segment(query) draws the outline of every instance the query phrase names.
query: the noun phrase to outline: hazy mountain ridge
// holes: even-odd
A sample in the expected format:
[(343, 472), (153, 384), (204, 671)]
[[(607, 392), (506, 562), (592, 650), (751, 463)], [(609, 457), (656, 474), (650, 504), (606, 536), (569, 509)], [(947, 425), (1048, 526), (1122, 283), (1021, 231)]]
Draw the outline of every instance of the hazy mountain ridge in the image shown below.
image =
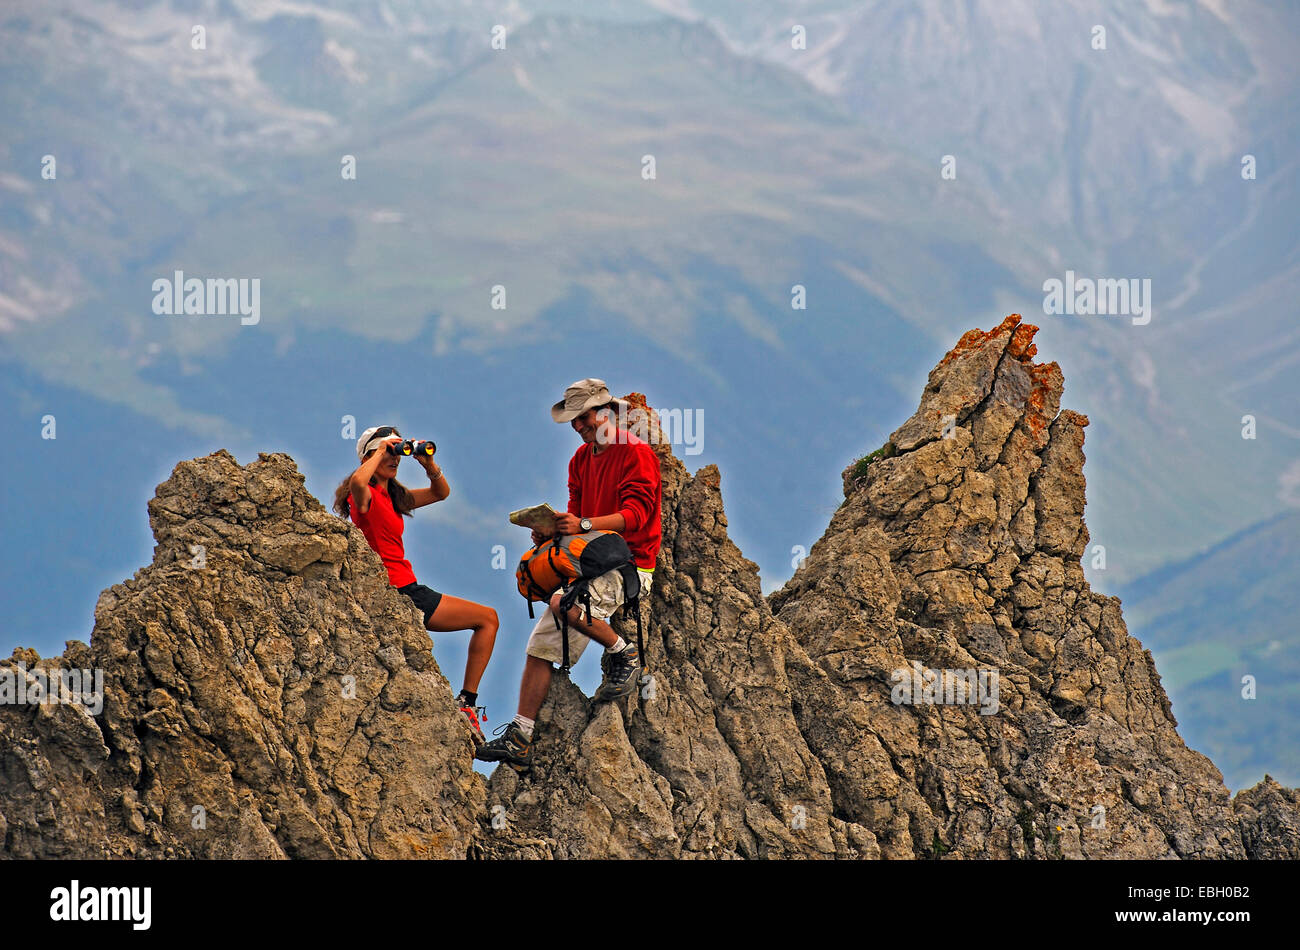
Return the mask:
[(1300, 663), (1297, 658), (1294, 621), (1300, 595), (1277, 565), (1295, 563), (1300, 557), (1300, 514), (1287, 512), (1245, 530), (1198, 555), (1125, 585), (1119, 592), (1130, 624), (1156, 656), (1167, 679), (1177, 684), (1175, 708), (1187, 740), (1214, 758), (1230, 787), (1245, 788), (1267, 770), (1286, 784), (1300, 773)]
[[(409, 37), (374, 5), (270, 14), (275, 5), (216, 7), (207, 51), (188, 49), (188, 11), (147, 5), (142, 26), (110, 29), (113, 8), (43, 39), (17, 32), (39, 82), (6, 85), (7, 109), (41, 117), (41, 129), (91, 126), (95, 142), (140, 132), (124, 148), (104, 153), (85, 141), (21, 135), (11, 154), (59, 152), (65, 173), (58, 185), (10, 176), (1, 266), (13, 314), (5, 348), (38, 372), (216, 438), (238, 434), (202, 395), (204, 373), (231, 347), (233, 329), (219, 321), (161, 320), (147, 311), (147, 285), (160, 274), (261, 274), (272, 345), (291, 351), (296, 326), (327, 327), (405, 344), (432, 323), (435, 351), (477, 353), (515, 347), (555, 332), (538, 316), (576, 297), (668, 347), (680, 373), (726, 381), (744, 373), (700, 346), (709, 320), (765, 343), (787, 377), (802, 378), (821, 356), (819, 336), (838, 333), (841, 349), (863, 304), (879, 304), (931, 339), (944, 339), (975, 297), (1016, 308), (1067, 261), (1042, 240), (1046, 218), (1029, 228), (999, 208), (1007, 197), (995, 188), (940, 181), (923, 140), (852, 119), (853, 103), (836, 105), (785, 70), (730, 53), (711, 28), (663, 19), (631, 26), (546, 16), (511, 26), (507, 51), (490, 50), (488, 26), (461, 6)], [(1074, 319), (1060, 322), (1098, 418), (1108, 419), (1108, 470), (1098, 471), (1107, 507), (1094, 515), (1113, 549), (1128, 549), (1110, 570), (1129, 578), (1196, 543), (1237, 528), (1242, 511), (1270, 514), (1289, 446), (1262, 442), (1258, 472), (1224, 463), (1223, 423), (1209, 417), (1204, 385), (1170, 393), (1161, 367), (1186, 361), (1161, 318), (1141, 335), (1121, 321)], [(1176, 504), (1134, 496), (1118, 459), (1131, 459), (1139, 482), (1155, 479), (1178, 431), (1146, 407), (1170, 396), (1195, 403), (1181, 406), (1177, 447), (1217, 490), (1191, 484), (1206, 524), (1189, 525)], [(63, 82), (62, 45), (76, 49), (76, 99), (49, 96)], [(392, 53), (399, 37), (445, 50), (435, 64)], [(311, 108), (296, 103), (302, 85), (317, 81), (343, 84)], [(813, 335), (789, 304), (794, 284), (809, 286)], [(833, 267), (843, 287), (810, 282), (813, 261)], [(186, 386), (150, 381), (161, 362), (172, 362)], [(1132, 533), (1128, 513), (1140, 506), (1160, 528)], [(339, 178), (341, 156), (356, 155), (359, 178), (347, 184)], [(639, 179), (641, 155), (657, 155), (659, 180)], [(323, 46), (331, 41), (357, 53), (348, 70)], [(508, 287), (508, 309), (490, 309), (490, 287)], [(905, 374), (889, 381), (901, 399), (914, 378)], [(26, 230), (41, 251), (17, 257)], [(1149, 260), (1132, 262), (1135, 273), (1162, 273)], [(1010, 190), (1032, 200), (1039, 189), (1029, 183)], [(114, 42), (144, 52), (111, 56)]]

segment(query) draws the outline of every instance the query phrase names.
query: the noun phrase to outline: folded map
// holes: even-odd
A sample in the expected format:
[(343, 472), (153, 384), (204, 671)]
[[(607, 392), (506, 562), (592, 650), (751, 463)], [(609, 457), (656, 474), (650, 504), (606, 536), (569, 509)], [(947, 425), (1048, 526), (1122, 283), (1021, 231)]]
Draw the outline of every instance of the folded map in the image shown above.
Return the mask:
[(548, 504), (543, 504), (511, 512), (509, 519), (512, 524), (536, 530), (546, 534), (553, 533), (556, 529), (556, 517), (558, 513)]

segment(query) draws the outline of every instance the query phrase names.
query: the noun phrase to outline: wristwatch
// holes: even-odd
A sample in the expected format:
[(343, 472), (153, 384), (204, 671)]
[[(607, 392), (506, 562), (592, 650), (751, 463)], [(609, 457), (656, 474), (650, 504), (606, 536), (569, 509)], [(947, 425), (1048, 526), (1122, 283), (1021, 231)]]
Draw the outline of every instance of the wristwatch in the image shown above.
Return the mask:
[(592, 524), (591, 520), (587, 518), (582, 518), (579, 523), (580, 529), (584, 534), (592, 530)]

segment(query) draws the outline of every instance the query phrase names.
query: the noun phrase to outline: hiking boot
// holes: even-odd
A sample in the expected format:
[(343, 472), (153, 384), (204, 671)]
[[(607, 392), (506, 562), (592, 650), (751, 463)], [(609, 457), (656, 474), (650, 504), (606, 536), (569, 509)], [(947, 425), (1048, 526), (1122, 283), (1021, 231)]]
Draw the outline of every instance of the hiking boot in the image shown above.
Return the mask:
[(628, 696), (636, 689), (641, 667), (638, 648), (630, 643), (622, 652), (611, 654), (607, 652), (602, 655), (602, 666), (604, 676), (593, 697), (596, 702), (615, 700)]
[(512, 721), (494, 730), (494, 736), (500, 735), (476, 749), (475, 758), (482, 761), (491, 762), (505, 761), (517, 772), (522, 773), (531, 769), (532, 740), (526, 738), (517, 723)]

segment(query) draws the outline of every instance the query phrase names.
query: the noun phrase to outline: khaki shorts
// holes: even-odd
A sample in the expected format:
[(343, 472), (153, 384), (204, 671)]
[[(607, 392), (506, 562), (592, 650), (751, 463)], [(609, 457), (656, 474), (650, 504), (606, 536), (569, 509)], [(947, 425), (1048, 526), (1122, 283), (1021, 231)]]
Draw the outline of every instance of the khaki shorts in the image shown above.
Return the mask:
[[(624, 603), (622, 573), (616, 569), (593, 579), (588, 587), (591, 598), (591, 613), (594, 618), (607, 622)], [(527, 654), (557, 664), (562, 663), (562, 634), (558, 619), (547, 606), (532, 632), (526, 648)], [(569, 624), (569, 662), (574, 664), (592, 640), (582, 631), (583, 624)], [(653, 572), (638, 568), (641, 584), (641, 597), (648, 597), (653, 579)], [(582, 612), (585, 621), (585, 605)]]

